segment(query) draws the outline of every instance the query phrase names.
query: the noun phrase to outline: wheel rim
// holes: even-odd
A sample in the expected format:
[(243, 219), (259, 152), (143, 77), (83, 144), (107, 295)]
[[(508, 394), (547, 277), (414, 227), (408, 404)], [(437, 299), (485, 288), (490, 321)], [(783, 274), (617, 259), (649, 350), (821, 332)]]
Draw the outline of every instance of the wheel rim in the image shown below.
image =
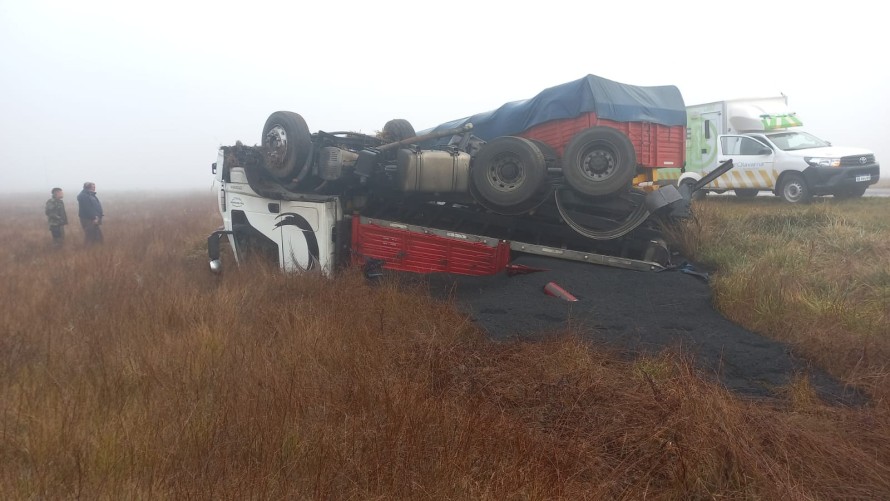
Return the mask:
[(287, 134), (283, 126), (277, 124), (273, 127), (272, 127), (266, 135), (266, 144), (271, 150), (270, 155), (270, 159), (276, 168), (280, 168), (282, 166), (287, 150)]
[(785, 198), (789, 201), (797, 201), (802, 198), (802, 187), (799, 182), (790, 182), (786, 184), (783, 191)]
[(514, 155), (507, 154), (503, 154), (496, 157), (489, 165), (487, 178), (491, 186), (495, 189), (502, 192), (510, 192), (514, 191), (524, 183), (527, 177), (526, 172), (526, 167), (520, 159)]
[(580, 161), (582, 175), (586, 178), (594, 182), (601, 182), (611, 177), (616, 174), (618, 163), (618, 158), (612, 150), (597, 145), (585, 150), (582, 154)]

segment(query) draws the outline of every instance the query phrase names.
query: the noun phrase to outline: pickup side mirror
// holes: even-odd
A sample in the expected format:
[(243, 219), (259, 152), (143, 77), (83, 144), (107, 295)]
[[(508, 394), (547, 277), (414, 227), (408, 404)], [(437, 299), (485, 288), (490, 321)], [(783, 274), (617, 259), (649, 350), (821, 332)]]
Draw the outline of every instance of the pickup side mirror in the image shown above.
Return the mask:
[(760, 155), (769, 155), (773, 153), (773, 152), (771, 149), (767, 148), (761, 148), (758, 152), (757, 154)]

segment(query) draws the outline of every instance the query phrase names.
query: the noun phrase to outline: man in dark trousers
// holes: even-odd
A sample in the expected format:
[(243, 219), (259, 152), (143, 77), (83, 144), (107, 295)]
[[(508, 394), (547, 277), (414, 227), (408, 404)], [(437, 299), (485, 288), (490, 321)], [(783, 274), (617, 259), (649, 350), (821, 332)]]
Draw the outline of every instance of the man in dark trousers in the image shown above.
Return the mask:
[(63, 200), (64, 193), (61, 188), (56, 187), (51, 190), (52, 196), (45, 204), (45, 213), (48, 219), (48, 223), (55, 247), (60, 248), (64, 242), (64, 226), (68, 224), (66, 211)]
[(101, 204), (96, 195), (96, 185), (92, 182), (87, 182), (83, 184), (83, 189), (77, 197), (79, 208), (79, 217), (85, 236), (85, 244), (89, 245), (102, 243), (103, 239), (101, 228), (102, 219), (104, 215)]

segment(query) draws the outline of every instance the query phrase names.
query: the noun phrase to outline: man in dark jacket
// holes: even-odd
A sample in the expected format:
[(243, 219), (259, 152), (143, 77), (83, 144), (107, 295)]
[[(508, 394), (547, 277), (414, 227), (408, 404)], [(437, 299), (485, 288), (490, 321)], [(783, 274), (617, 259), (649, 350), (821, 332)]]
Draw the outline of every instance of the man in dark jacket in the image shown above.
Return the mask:
[(62, 189), (57, 187), (52, 189), (52, 197), (45, 203), (45, 213), (48, 219), (49, 229), (53, 238), (53, 242), (56, 247), (62, 247), (64, 240), (64, 226), (68, 224), (67, 216), (63, 200), (64, 193)]
[(85, 244), (88, 245), (102, 243), (103, 237), (101, 229), (102, 219), (104, 215), (101, 204), (96, 195), (96, 184), (91, 182), (86, 182), (77, 198), (79, 209), (79, 217), (85, 236)]

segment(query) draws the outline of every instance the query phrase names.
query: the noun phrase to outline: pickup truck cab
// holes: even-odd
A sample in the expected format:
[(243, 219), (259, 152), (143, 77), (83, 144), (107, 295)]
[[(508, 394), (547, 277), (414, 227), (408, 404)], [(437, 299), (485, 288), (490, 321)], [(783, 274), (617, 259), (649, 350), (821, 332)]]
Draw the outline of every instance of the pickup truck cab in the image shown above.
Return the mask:
[(808, 202), (813, 196), (832, 195), (839, 198), (861, 197), (870, 185), (877, 183), (880, 177), (880, 167), (873, 152), (864, 149), (835, 146), (800, 128), (801, 122), (785, 107), (784, 98), (771, 98), (728, 101), (688, 107), (687, 162), (685, 171), (679, 179), (679, 183), (693, 183), (725, 161), (733, 160), (734, 169), (705, 186), (705, 191), (722, 192), (732, 190), (740, 197), (753, 197), (762, 191), (770, 191), (790, 203)]

